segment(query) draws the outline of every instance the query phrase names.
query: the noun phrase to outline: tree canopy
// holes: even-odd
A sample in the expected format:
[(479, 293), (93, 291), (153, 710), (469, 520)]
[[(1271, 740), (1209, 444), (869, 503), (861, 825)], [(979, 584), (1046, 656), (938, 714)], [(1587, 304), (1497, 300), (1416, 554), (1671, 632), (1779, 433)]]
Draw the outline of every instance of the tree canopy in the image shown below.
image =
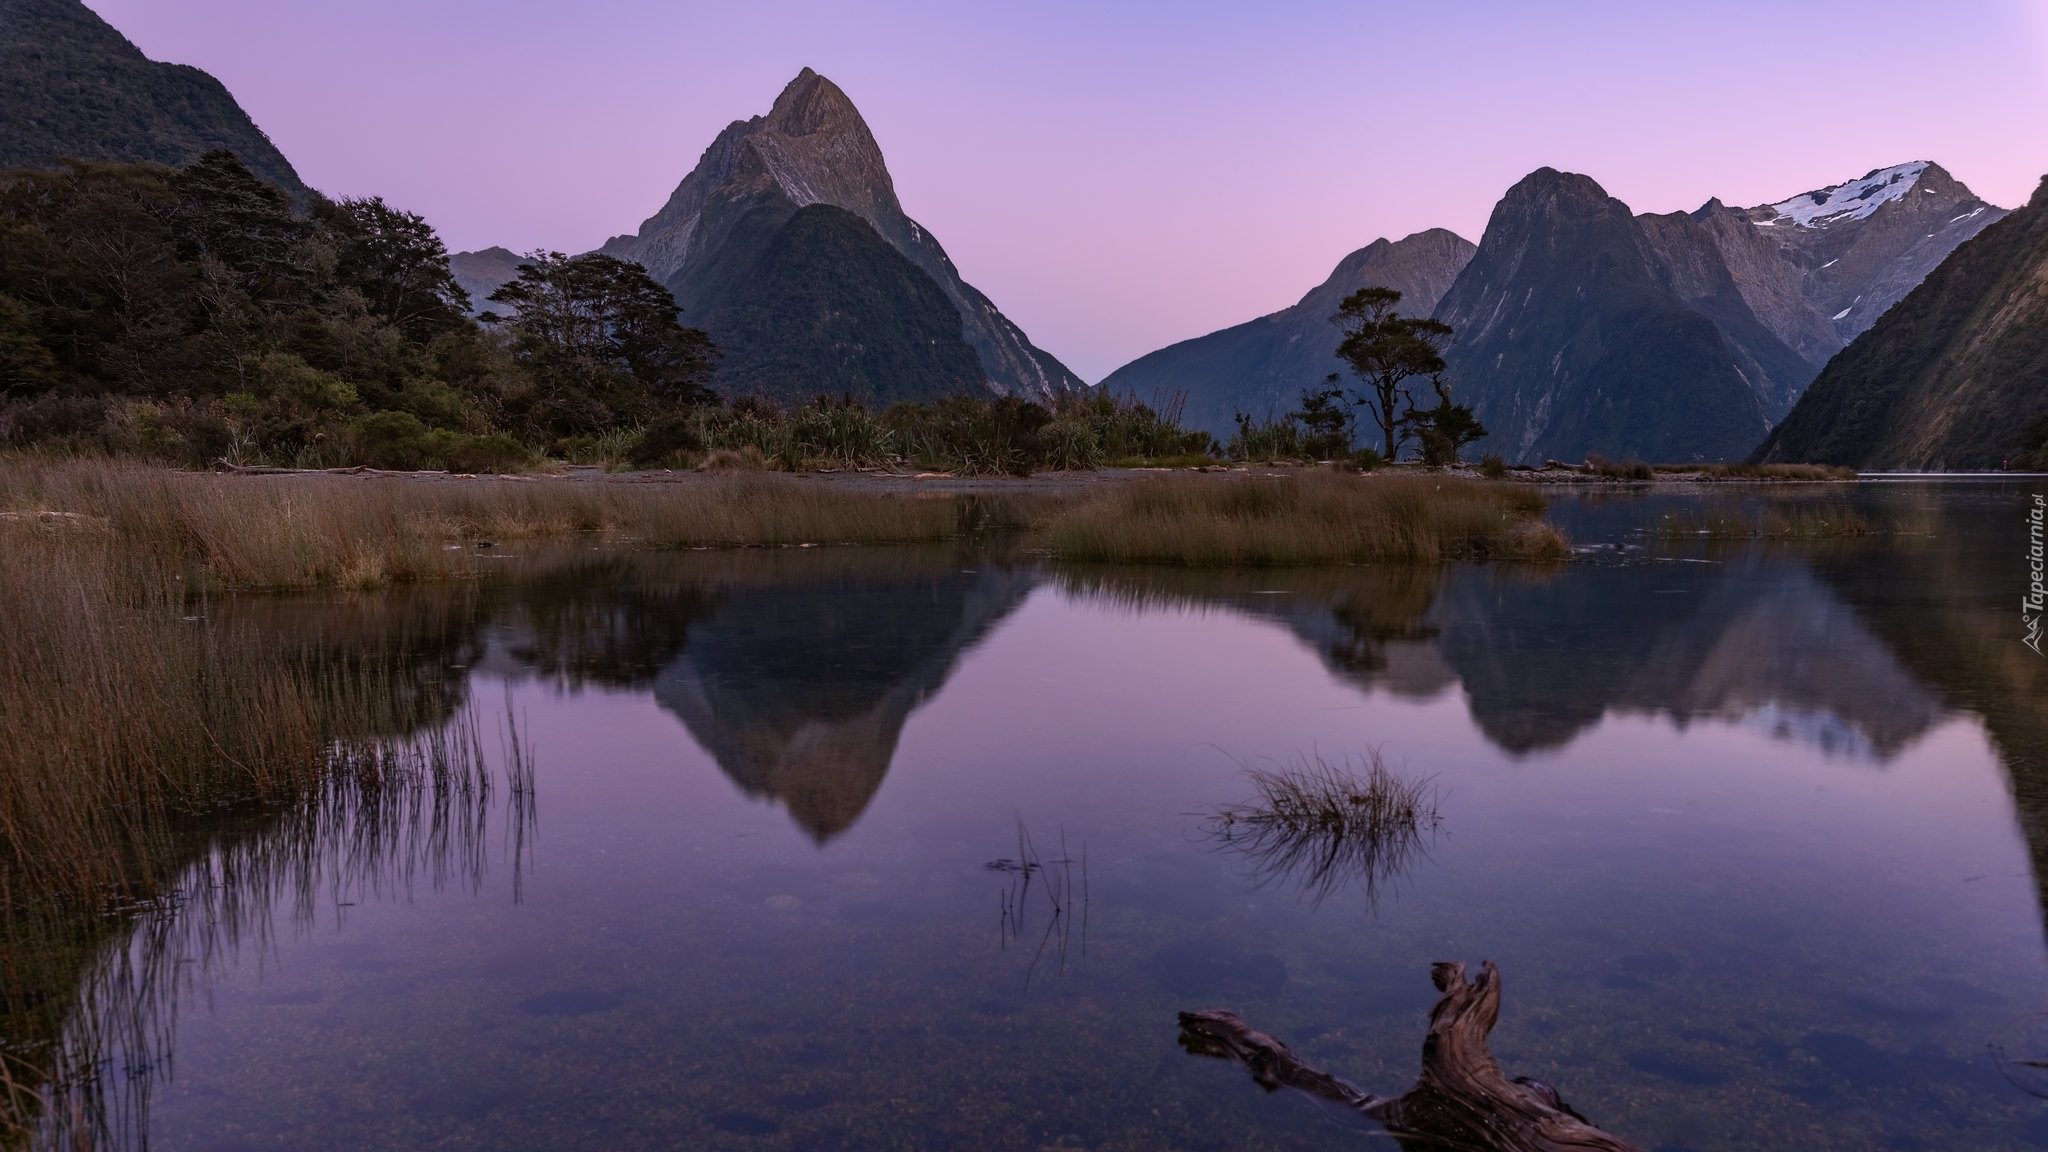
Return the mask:
[(425, 219), (375, 198), (333, 201), (312, 193), (302, 205), (254, 175), (233, 153), (215, 150), (180, 170), (151, 164), (70, 163), (56, 171), (0, 172), (0, 443), (59, 443), (94, 451), (137, 451), (196, 464), (208, 461), (490, 467), (556, 448), (559, 438), (638, 424), (702, 401), (714, 351), (702, 333), (681, 327), (672, 298), (637, 267), (602, 257), (537, 256), (533, 274), (508, 287), (515, 318), (489, 327), (468, 318), (469, 299), (451, 275), (445, 246)]
[(1360, 289), (1345, 297), (1332, 320), (1344, 334), (1336, 354), (1347, 363), (1365, 388), (1352, 394), (1354, 403), (1366, 408), (1383, 435), (1383, 458), (1393, 461), (1410, 435), (1411, 426), (1405, 422), (1400, 408), (1404, 402), (1412, 409), (1413, 399), (1404, 384), (1415, 377), (1434, 377), (1446, 370), (1442, 354), (1454, 333), (1450, 326), (1431, 318), (1401, 316), (1396, 309), (1403, 295), (1394, 289), (1374, 286)]
[(491, 294), (489, 302), (510, 306), (514, 356), (533, 372), (543, 392), (540, 418), (561, 436), (598, 430), (651, 406), (698, 405), (716, 399), (707, 386), (717, 354), (705, 333), (680, 325), (678, 308), (669, 290), (650, 278), (642, 266), (597, 253), (573, 258), (557, 252), (536, 252), (518, 268), (517, 277)]

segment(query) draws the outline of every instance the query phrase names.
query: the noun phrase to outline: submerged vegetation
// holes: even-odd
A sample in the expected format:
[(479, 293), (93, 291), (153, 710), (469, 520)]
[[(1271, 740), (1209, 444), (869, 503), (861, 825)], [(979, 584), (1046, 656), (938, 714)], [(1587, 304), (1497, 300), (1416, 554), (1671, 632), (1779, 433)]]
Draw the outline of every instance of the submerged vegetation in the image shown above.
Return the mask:
[(1671, 542), (1693, 539), (1720, 540), (1802, 540), (1869, 536), (1888, 530), (1873, 522), (1862, 510), (1845, 501), (1810, 501), (1768, 502), (1757, 508), (1734, 503), (1711, 503), (1698, 509), (1666, 514), (1655, 527), (1655, 534)]
[(1426, 847), (1425, 839), (1439, 828), (1438, 797), (1428, 778), (1407, 778), (1389, 769), (1376, 748), (1356, 767), (1351, 760), (1332, 762), (1315, 752), (1268, 768), (1247, 768), (1246, 775), (1256, 795), (1247, 801), (1221, 807), (1205, 820), (1204, 829), (1221, 847), (1247, 861), (1258, 884), (1290, 882), (1316, 902), (1355, 884), (1371, 905)]

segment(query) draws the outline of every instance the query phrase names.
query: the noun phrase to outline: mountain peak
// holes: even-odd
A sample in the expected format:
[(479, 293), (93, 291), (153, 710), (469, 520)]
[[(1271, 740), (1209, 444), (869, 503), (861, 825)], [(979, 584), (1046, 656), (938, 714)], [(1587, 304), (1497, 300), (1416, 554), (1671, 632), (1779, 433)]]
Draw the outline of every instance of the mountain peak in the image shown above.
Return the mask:
[[(1908, 196), (1922, 177), (1932, 169), (1941, 178), (1949, 175), (1930, 162), (1917, 161), (1874, 170), (1857, 179), (1807, 192), (1757, 210), (1759, 227), (1788, 225), (1809, 228), (1825, 228), (1845, 221), (1866, 219), (1885, 204)], [(1767, 208), (1773, 215), (1763, 215)]]
[[(880, 278), (857, 288), (853, 280), (833, 279), (846, 304), (870, 289), (896, 303), (906, 332), (936, 321), (920, 284), (927, 277), (942, 298), (938, 306), (976, 356), (988, 389), (1001, 394), (1046, 395), (1081, 383), (1057, 360), (1039, 350), (980, 293), (964, 282), (935, 238), (903, 212), (878, 141), (848, 95), (832, 81), (806, 66), (780, 91), (767, 114), (733, 122), (718, 134), (660, 211), (643, 223), (636, 235), (612, 237), (600, 251), (640, 263), (719, 338), (718, 322), (735, 324), (728, 336), (776, 327), (733, 319), (743, 297), (741, 281), (800, 266)], [(739, 381), (744, 357), (730, 349), (719, 379)], [(915, 268), (908, 277), (869, 242), (878, 240)], [(831, 380), (800, 381), (782, 380), (787, 389), (840, 390)], [(925, 349), (934, 356), (949, 342), (924, 334)], [(845, 260), (830, 258), (818, 245), (846, 245)], [(851, 346), (875, 351), (887, 343), (849, 338)], [(929, 377), (957, 381), (949, 353), (945, 370)], [(858, 218), (854, 228), (828, 208)], [(772, 295), (796, 288), (778, 281)], [(842, 312), (813, 300), (827, 315)], [(790, 337), (783, 331), (761, 350)]]
[(854, 133), (872, 139), (867, 126), (849, 97), (832, 81), (806, 66), (781, 91), (763, 122), (764, 127), (788, 136), (799, 137), (820, 134)]

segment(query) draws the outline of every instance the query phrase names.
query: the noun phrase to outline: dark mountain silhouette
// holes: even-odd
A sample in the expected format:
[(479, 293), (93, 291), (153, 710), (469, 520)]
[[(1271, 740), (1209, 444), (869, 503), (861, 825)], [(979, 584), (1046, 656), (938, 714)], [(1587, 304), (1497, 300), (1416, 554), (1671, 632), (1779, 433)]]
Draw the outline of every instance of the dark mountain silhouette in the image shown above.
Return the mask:
[(0, 0), (0, 168), (50, 168), (62, 158), (117, 162), (149, 162), (181, 168), (211, 149), (233, 150), (256, 175), (301, 199), (308, 191), (289, 162), (216, 78), (195, 67), (153, 61), (79, 0)]
[[(1544, 168), (1523, 179), (1497, 204), (1477, 252), (1435, 312), (1458, 331), (1447, 359), (1454, 385), (1492, 433), (1483, 446), (1512, 460), (1578, 459), (1590, 453), (1658, 460), (1741, 459), (1768, 430), (1764, 396), (1784, 386), (1747, 376), (1742, 367), (1797, 359), (1726, 295), (1727, 270), (1711, 257), (1711, 245), (1689, 244), (1683, 261), (1672, 259), (1658, 241), (1683, 225), (1653, 230), (1589, 178)], [(1693, 302), (1703, 293), (1715, 297), (1715, 310), (1736, 322), (1725, 328)]]
[[(1082, 383), (1057, 360), (1035, 347), (988, 299), (963, 280), (936, 239), (903, 212), (878, 144), (853, 103), (830, 81), (806, 68), (784, 89), (767, 115), (732, 124), (719, 135), (662, 209), (632, 235), (612, 238), (601, 251), (640, 263), (674, 292), (688, 322), (704, 326), (727, 352), (719, 382), (804, 395), (873, 386), (882, 401), (951, 391), (1041, 396)], [(817, 204), (836, 208), (870, 228), (882, 246), (861, 238), (845, 220), (798, 213)], [(974, 352), (981, 378), (962, 377), (959, 341)], [(884, 244), (931, 283), (929, 287), (884, 256)], [(822, 270), (828, 283), (820, 287), (802, 281)]]

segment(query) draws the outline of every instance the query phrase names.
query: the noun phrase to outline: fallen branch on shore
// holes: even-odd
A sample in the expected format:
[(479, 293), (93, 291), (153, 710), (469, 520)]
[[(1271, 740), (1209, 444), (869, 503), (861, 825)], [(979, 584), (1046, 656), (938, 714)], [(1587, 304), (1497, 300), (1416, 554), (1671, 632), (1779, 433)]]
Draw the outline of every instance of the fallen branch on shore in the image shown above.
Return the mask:
[(1507, 1079), (1489, 1050), (1486, 1039), (1498, 1019), (1501, 990), (1498, 969), (1488, 960), (1476, 980), (1467, 982), (1461, 961), (1434, 964), (1431, 979), (1444, 994), (1434, 1007), (1424, 1044), (1421, 1075), (1407, 1092), (1397, 1097), (1379, 1097), (1307, 1064), (1280, 1040), (1255, 1030), (1233, 1013), (1219, 1009), (1180, 1013), (1180, 1044), (1192, 1054), (1237, 1060), (1267, 1091), (1288, 1087), (1357, 1112), (1383, 1124), (1399, 1137), (1418, 1138), (1421, 1144), (1486, 1152), (1639, 1152), (1634, 1146), (1601, 1130), (1565, 1103), (1554, 1088), (1526, 1077)]

